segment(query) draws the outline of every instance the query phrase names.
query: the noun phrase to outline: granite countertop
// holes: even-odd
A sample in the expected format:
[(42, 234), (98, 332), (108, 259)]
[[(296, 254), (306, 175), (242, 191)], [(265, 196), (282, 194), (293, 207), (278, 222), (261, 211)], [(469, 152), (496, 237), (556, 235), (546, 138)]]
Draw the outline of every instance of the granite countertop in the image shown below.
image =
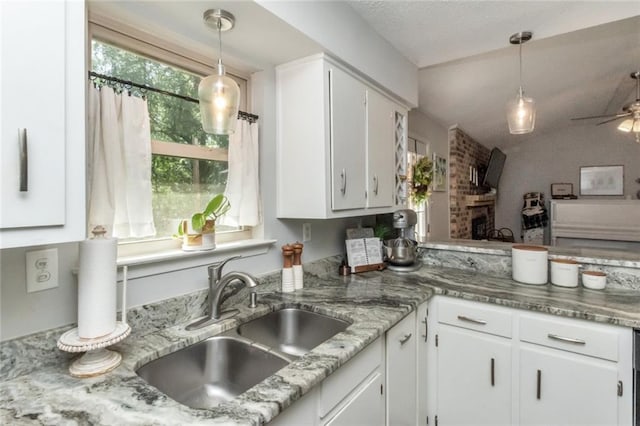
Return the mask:
[[(455, 269), (425, 266), (414, 274), (397, 274), (389, 271), (373, 272), (341, 277), (334, 272), (337, 268), (333, 261), (325, 261), (323, 267), (309, 267), (305, 274), (305, 289), (286, 294), (277, 292), (278, 278), (274, 273), (259, 288), (260, 306), (254, 310), (245, 307), (246, 293), (240, 292), (229, 300), (238, 304), (241, 313), (235, 318), (202, 330), (191, 332), (184, 331), (185, 322), (177, 321), (161, 328), (135, 326), (133, 335), (115, 347), (123, 354), (123, 364), (109, 374), (89, 379), (75, 379), (67, 373), (69, 357), (59, 357), (48, 363), (34, 360), (32, 352), (16, 345), (3, 349), (4, 358), (10, 352), (14, 358), (5, 375), (9, 378), (0, 384), (0, 422), (4, 424), (94, 424), (111, 425), (134, 424), (226, 424), (255, 425), (267, 422), (334, 371), (423, 302), (438, 294), (529, 310), (631, 327), (640, 327), (640, 293), (622, 290), (599, 291), (518, 284), (507, 278), (499, 278)], [(235, 399), (210, 410), (191, 409), (168, 398), (135, 374), (135, 369), (153, 359), (214, 335), (234, 328), (239, 324), (286, 306), (296, 306), (350, 320), (352, 325)], [(202, 296), (180, 299), (180, 304), (202, 311)], [(179, 308), (168, 307), (166, 312), (155, 314), (159, 317)], [(40, 357), (47, 356), (46, 351), (41, 351)]]

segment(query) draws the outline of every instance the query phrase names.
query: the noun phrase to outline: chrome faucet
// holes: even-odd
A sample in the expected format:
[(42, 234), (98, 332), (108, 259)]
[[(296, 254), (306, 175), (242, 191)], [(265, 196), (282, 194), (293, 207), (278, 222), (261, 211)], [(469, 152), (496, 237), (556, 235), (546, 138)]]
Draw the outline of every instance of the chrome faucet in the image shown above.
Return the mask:
[(230, 272), (223, 276), (222, 271), (225, 265), (230, 261), (241, 258), (241, 256), (235, 256), (224, 260), (222, 262), (208, 266), (209, 288), (209, 311), (208, 315), (201, 319), (188, 325), (185, 330), (195, 330), (215, 323), (224, 319), (230, 318), (238, 313), (237, 309), (221, 312), (220, 307), (222, 302), (221, 298), (224, 288), (230, 283), (236, 280), (240, 280), (246, 285), (250, 287), (254, 287), (258, 285), (258, 280), (248, 273), (235, 271)]

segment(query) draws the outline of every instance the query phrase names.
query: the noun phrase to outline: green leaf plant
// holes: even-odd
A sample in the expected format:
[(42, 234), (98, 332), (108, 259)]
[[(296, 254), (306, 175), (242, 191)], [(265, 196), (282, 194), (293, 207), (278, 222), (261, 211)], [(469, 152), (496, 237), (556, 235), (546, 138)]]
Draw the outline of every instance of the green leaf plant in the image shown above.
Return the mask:
[[(200, 232), (214, 230), (207, 228), (214, 226), (216, 220), (228, 212), (231, 206), (227, 198), (224, 194), (216, 194), (209, 202), (203, 211), (194, 213), (191, 218), (191, 224), (193, 229)], [(181, 223), (178, 228), (178, 235), (183, 236), (183, 228)], [(210, 225), (207, 224), (207, 220), (214, 222)]]
[(411, 195), (413, 200), (417, 205), (428, 199), (431, 194), (430, 186), (433, 179), (433, 162), (426, 156), (419, 159), (413, 166), (413, 175), (411, 185)]

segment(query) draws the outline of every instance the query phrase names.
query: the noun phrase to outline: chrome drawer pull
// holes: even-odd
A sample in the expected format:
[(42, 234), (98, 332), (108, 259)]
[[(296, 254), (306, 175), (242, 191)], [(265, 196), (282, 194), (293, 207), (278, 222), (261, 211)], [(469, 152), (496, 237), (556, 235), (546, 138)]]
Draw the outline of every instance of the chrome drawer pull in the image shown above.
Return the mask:
[(548, 338), (569, 343), (581, 345), (585, 345), (587, 343), (583, 340), (560, 336), (554, 334), (548, 333)]
[(425, 343), (426, 341), (427, 343), (428, 333), (428, 324), (426, 316), (424, 320), (422, 320), (423, 325), (424, 323), (425, 325), (425, 334), (423, 335)]
[(343, 168), (340, 175), (341, 177), (341, 186), (340, 191), (342, 195), (346, 195), (347, 177), (346, 173), (346, 169)]
[(412, 335), (410, 332), (409, 334), (405, 334), (399, 341), (401, 345), (403, 345), (407, 342), (409, 341), (412, 336)]
[(470, 322), (476, 324), (482, 325), (486, 325), (488, 323), (484, 320), (471, 318), (466, 316), (458, 315), (457, 318), (462, 321), (465, 321)]
[(28, 192), (28, 157), (27, 134), (27, 128), (18, 128), (19, 150), (20, 159), (19, 174), (19, 192)]

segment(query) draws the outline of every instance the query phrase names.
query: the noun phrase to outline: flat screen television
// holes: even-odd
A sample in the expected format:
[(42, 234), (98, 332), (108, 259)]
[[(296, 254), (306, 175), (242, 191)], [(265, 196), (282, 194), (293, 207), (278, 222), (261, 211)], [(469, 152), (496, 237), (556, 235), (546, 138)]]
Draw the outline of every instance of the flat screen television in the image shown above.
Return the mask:
[(487, 186), (493, 189), (497, 189), (504, 165), (506, 159), (506, 155), (498, 148), (493, 148), (490, 154), (490, 156), (486, 171), (484, 175), (483, 182), (483, 186)]

